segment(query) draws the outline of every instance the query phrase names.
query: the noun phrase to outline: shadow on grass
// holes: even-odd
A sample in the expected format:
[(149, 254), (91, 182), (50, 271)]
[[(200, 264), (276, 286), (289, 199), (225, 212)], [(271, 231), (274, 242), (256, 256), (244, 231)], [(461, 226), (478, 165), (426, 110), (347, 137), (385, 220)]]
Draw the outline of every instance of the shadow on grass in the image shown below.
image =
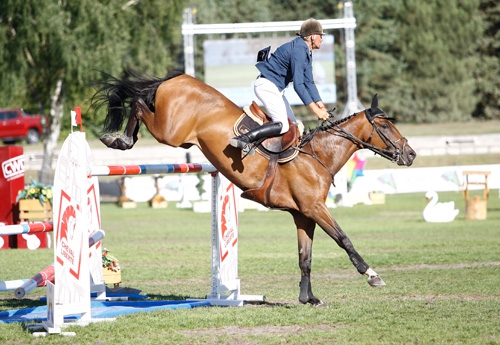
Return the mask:
[(46, 305), (46, 301), (36, 300), (27, 299), (23, 299), (19, 300), (20, 299), (11, 298), (13, 299), (0, 299), (0, 310), (13, 310), (29, 308), (37, 307)]
[[(192, 299), (205, 300), (205, 296), (201, 297), (197, 296), (177, 295), (148, 294), (149, 300), (156, 300), (160, 301), (167, 300), (185, 300)], [(292, 308), (299, 306), (293, 303), (281, 303), (261, 301), (245, 301), (244, 304), (245, 306), (268, 307)]]

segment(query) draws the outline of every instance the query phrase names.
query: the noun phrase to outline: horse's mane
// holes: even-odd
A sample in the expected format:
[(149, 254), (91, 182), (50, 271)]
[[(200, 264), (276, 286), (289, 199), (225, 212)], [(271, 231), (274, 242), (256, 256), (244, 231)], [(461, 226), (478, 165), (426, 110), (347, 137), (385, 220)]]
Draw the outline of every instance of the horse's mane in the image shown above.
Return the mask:
[[(333, 116), (324, 121), (321, 122), (317, 127), (313, 129), (303, 133), (299, 147), (303, 147), (312, 140), (312, 139), (317, 133), (326, 131), (332, 129), (340, 124), (349, 120), (356, 115), (357, 115), (361, 112), (358, 112), (346, 117), (336, 121), (334, 121)], [(394, 118), (388, 117), (382, 109), (376, 107), (374, 108), (366, 109), (363, 111), (370, 118), (382, 117), (391, 120), (389, 121), (394, 121)]]
[(351, 115), (341, 119), (334, 121), (333, 117), (327, 119), (327, 120), (323, 121), (316, 127), (308, 131), (304, 131), (304, 132), (301, 139), (300, 147), (304, 146), (312, 140), (312, 139), (317, 133), (326, 131), (342, 123), (347, 121), (357, 114), (358, 113), (355, 113)]

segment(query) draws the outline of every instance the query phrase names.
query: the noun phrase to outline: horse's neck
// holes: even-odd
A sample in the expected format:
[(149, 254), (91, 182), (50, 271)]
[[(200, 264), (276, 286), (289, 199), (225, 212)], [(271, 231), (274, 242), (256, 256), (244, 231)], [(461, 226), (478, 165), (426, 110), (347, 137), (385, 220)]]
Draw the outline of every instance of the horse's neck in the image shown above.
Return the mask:
[[(334, 129), (327, 132), (322, 132), (317, 137), (317, 145), (322, 147), (320, 150), (316, 149), (318, 157), (325, 165), (329, 167), (331, 171), (335, 173), (339, 171), (351, 157), (353, 153), (360, 149), (353, 141), (352, 141), (334, 133)], [(346, 132), (361, 140), (364, 140), (365, 124), (366, 124), (365, 115), (361, 113), (342, 123), (339, 126)], [(320, 155), (318, 151), (322, 152)]]
[(325, 132), (323, 132), (317, 135), (317, 140), (314, 140), (313, 147), (316, 154), (323, 164), (329, 168), (333, 173), (337, 173), (345, 164), (349, 160), (353, 153), (359, 149), (353, 142), (340, 136)]

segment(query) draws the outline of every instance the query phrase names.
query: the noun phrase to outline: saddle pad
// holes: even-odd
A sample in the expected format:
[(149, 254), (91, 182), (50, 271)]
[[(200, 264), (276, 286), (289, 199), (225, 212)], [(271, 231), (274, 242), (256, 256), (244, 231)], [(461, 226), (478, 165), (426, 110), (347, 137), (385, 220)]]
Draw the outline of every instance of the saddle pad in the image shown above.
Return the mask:
[[(237, 136), (246, 133), (251, 130), (260, 126), (263, 124), (262, 120), (253, 115), (247, 106), (243, 108), (244, 112), (238, 119), (235, 123), (233, 128), (234, 132)], [(273, 152), (265, 148), (265, 143), (269, 141), (276, 140), (281, 142), (281, 137), (277, 137), (273, 138), (269, 138), (263, 141), (263, 142), (256, 146), (256, 150), (259, 154), (269, 160), (271, 154), (279, 154), (278, 163), (282, 164), (288, 162), (292, 160), (297, 156), (299, 152), (292, 148), (286, 150), (281, 152)]]

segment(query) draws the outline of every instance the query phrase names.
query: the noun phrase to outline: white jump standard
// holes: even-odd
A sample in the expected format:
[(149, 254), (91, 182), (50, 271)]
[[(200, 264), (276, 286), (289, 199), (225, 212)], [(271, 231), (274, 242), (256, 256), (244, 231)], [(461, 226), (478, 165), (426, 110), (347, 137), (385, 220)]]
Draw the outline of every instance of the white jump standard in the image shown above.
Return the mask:
[[(78, 321), (70, 324), (86, 325), (92, 322), (90, 310), (90, 293), (97, 293), (97, 299), (105, 299), (105, 286), (102, 274), (102, 248), (99, 236), (93, 236), (101, 230), (101, 217), (99, 187), (97, 176), (187, 173), (207, 172), (212, 174), (212, 267), (211, 291), (206, 300), (212, 305), (241, 306), (246, 301), (264, 301), (264, 296), (240, 295), (240, 281), (238, 277), (238, 248), (237, 209), (234, 185), (220, 175), (211, 164), (165, 164), (110, 166), (93, 166), (94, 159), (83, 131), (70, 134), (61, 148), (55, 172), (53, 191), (54, 269), (55, 285), (47, 281), (47, 304), (48, 310), (47, 321), (42, 324), (48, 333), (62, 333), (60, 329), (66, 325), (64, 317), (70, 315), (80, 315)], [(10, 231), (18, 232), (31, 231), (24, 228), (17, 228)], [(82, 245), (88, 241), (90, 245)]]

